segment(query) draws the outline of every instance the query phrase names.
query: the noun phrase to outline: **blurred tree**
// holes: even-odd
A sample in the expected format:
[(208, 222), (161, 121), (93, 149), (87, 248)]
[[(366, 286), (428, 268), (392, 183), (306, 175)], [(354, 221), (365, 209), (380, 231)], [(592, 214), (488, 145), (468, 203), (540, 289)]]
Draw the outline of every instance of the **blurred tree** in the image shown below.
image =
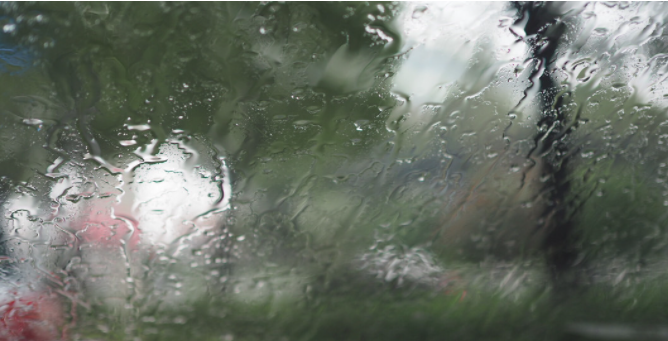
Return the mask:
[(572, 130), (577, 128), (578, 118), (567, 108), (563, 104), (565, 94), (559, 88), (550, 75), (555, 67), (557, 48), (566, 30), (566, 26), (560, 19), (563, 14), (559, 3), (526, 2), (528, 3), (514, 3), (519, 13), (517, 24), (524, 24), (524, 39), (527, 39), (530, 47), (530, 55), (534, 60), (534, 70), (529, 78), (533, 80), (532, 87), (537, 87), (541, 95), (542, 105), (540, 109), (541, 117), (538, 122), (538, 134), (533, 138), (535, 146), (527, 157), (531, 158), (535, 152), (546, 161), (542, 163), (542, 177), (547, 178), (544, 189), (539, 192), (547, 193), (549, 203), (541, 217), (542, 225), (537, 227), (546, 231), (543, 247), (546, 254), (546, 261), (556, 287), (560, 288), (576, 284), (573, 265), (578, 253), (574, 246), (575, 214), (571, 208), (570, 180), (568, 135)]

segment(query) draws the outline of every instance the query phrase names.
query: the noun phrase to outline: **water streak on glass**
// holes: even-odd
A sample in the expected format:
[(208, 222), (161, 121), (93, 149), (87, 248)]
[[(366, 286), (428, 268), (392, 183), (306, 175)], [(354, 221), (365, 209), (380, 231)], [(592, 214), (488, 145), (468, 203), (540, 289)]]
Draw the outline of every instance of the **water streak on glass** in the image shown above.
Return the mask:
[(668, 64), (665, 4), (624, 2), (553, 2), (433, 3), (429, 2), (31, 3), (0, 2), (0, 340), (440, 340), (444, 338), (467, 340), (649, 340), (666, 338), (665, 298), (668, 213)]

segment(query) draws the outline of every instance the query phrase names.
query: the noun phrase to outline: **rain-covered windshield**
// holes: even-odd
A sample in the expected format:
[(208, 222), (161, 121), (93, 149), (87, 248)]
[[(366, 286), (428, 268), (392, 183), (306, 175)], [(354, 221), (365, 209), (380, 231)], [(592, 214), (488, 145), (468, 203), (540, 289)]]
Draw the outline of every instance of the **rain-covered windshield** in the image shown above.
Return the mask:
[(175, 3), (72, 2), (2, 3), (0, 10), (0, 341), (103, 340), (644, 340), (668, 338), (668, 269), (668, 72), (667, 5), (663, 3), (611, 2), (576, 3), (493, 2), (451, 3), (385, 2), (286, 2)]

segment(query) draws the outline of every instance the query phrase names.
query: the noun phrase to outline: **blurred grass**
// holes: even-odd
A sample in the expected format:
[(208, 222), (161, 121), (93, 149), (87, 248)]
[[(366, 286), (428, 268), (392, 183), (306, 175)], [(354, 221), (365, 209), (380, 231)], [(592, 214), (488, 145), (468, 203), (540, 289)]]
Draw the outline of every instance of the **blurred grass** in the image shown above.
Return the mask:
[[(145, 321), (148, 316), (152, 322), (132, 322), (134, 330), (126, 334), (127, 324), (99, 319), (81, 321), (84, 326), (75, 330), (85, 339), (126, 340), (131, 336), (146, 340), (295, 340), (497, 340), (590, 340), (594, 336), (572, 331), (575, 324), (596, 324), (606, 326), (661, 327), (668, 319), (665, 275), (660, 279), (615, 285), (597, 284), (562, 297), (552, 295), (548, 287), (535, 287), (516, 298), (497, 292), (472, 288), (461, 288), (444, 292), (417, 290), (389, 290), (385, 287), (329, 292), (312, 301), (289, 304), (278, 307), (268, 304), (255, 305), (223, 300), (198, 302), (188, 309), (140, 317), (134, 321)], [(105, 322), (111, 327), (108, 333), (100, 332), (98, 325)]]

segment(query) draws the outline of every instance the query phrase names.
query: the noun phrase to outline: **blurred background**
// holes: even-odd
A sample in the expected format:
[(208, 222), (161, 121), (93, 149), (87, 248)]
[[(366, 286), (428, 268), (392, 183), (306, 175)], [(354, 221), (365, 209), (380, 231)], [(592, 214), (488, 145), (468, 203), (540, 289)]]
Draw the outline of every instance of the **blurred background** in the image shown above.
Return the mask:
[(651, 340), (668, 338), (666, 303), (668, 240), (668, 93), (664, 93), (668, 64), (668, 41), (663, 33), (668, 8), (662, 3), (598, 2), (524, 2), (424, 3), (420, 2), (26, 3), (0, 3), (0, 340), (442, 340)]

